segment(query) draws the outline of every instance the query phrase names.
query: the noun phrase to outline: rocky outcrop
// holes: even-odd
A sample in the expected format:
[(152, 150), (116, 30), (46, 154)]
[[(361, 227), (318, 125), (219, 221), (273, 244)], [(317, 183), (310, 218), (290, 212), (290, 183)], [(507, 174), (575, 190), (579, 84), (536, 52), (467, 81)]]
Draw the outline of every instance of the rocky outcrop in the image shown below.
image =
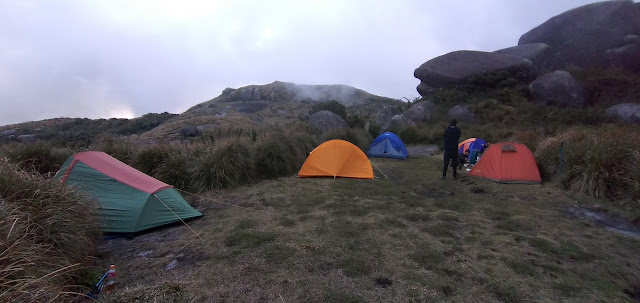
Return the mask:
[(31, 143), (36, 141), (37, 140), (37, 136), (34, 134), (28, 134), (24, 135), (21, 135), (17, 136), (18, 141), (24, 143)]
[(522, 81), (530, 81), (536, 78), (536, 69), (530, 60), (510, 55), (495, 53), (476, 51), (456, 51), (432, 59), (424, 63), (414, 71), (414, 76), (422, 81), (418, 89), (418, 93), (425, 94), (426, 88), (445, 88), (464, 84), (473, 76), (494, 72), (506, 72), (509, 76)]
[(609, 1), (590, 4), (567, 11), (552, 18), (521, 36), (518, 44), (546, 43), (554, 50), (545, 65), (547, 70), (562, 69), (569, 66), (584, 67), (604, 67), (607, 63), (604, 55), (607, 50), (621, 47), (625, 36), (632, 34), (640, 34), (640, 11), (633, 1), (625, 0), (621, 1)]
[(17, 130), (15, 129), (11, 129), (9, 130), (5, 130), (0, 132), (0, 136), (8, 136), (15, 135), (17, 134)]
[(268, 104), (266, 102), (260, 101), (255, 101), (251, 102), (237, 102), (232, 104), (231, 107), (238, 112), (245, 113), (255, 113), (263, 110), (267, 108)]
[(640, 36), (638, 35), (628, 35), (623, 38), (623, 40), (624, 44), (628, 45), (629, 44), (636, 44), (640, 43)]
[(582, 85), (569, 73), (565, 71), (559, 70), (543, 75), (531, 83), (529, 87), (532, 94), (533, 100), (535, 102), (542, 105), (546, 105), (564, 107), (571, 107), (576, 108), (584, 106), (585, 102), (585, 91)]
[(386, 105), (379, 109), (375, 117), (375, 118), (374, 122), (378, 125), (382, 126), (387, 124), (395, 115), (398, 115), (402, 113), (396, 106)]
[(180, 130), (180, 134), (185, 137), (195, 137), (199, 135), (200, 133), (199, 128), (193, 125), (185, 125), (187, 126), (183, 126)]
[(383, 127), (383, 131), (396, 131), (404, 127), (411, 126), (415, 126), (415, 124), (412, 120), (408, 118), (403, 115), (396, 115), (392, 117), (392, 119)]
[(608, 67), (624, 69), (634, 72), (640, 72), (640, 43), (635, 43), (631, 44), (628, 44), (622, 47), (614, 49), (609, 50), (605, 52), (605, 57)]
[(323, 132), (333, 129), (340, 128), (347, 128), (349, 127), (347, 123), (343, 118), (336, 114), (327, 110), (323, 110), (312, 114), (309, 118), (309, 124), (313, 127)]
[(403, 112), (404, 116), (417, 123), (424, 122), (429, 122), (431, 119), (433, 111), (435, 107), (434, 103), (431, 101), (424, 101), (413, 104), (410, 108)]
[(547, 57), (549, 56), (550, 46), (544, 43), (534, 43), (530, 44), (524, 44), (495, 51), (495, 53), (515, 56), (523, 58), (528, 60), (532, 62), (538, 71), (544, 70)]
[(468, 105), (457, 105), (453, 107), (447, 112), (446, 117), (450, 120), (455, 119), (459, 122), (471, 122), (475, 121), (476, 116), (472, 111), (471, 113), (470, 106)]
[(606, 110), (606, 115), (609, 120), (613, 121), (617, 121), (627, 123), (640, 123), (640, 104), (634, 103), (624, 103), (613, 106)]

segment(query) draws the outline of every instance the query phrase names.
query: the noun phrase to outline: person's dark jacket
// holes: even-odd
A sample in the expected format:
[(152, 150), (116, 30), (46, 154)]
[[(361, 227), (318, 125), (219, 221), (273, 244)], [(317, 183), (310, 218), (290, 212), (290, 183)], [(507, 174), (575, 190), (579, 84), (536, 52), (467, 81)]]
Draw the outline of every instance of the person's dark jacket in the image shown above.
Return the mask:
[(457, 152), (459, 140), (461, 133), (460, 129), (455, 126), (452, 125), (447, 128), (444, 133), (444, 148), (445, 152)]

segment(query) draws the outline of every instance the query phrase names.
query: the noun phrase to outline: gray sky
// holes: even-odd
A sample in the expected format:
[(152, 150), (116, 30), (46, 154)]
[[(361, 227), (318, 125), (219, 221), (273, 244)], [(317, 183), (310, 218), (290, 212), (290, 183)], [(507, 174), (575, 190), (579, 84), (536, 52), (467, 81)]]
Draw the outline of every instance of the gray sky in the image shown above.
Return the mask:
[(369, 0), (256, 0), (252, 1), (236, 0), (0, 0), (0, 125), (56, 117), (134, 117), (150, 112), (182, 112), (194, 105), (218, 96), (224, 88), (283, 81), (305, 84), (346, 84), (380, 95), (395, 98), (419, 96), (415, 89), (420, 80), (413, 78), (413, 70), (427, 60), (451, 51), (463, 49), (490, 51), (515, 45), (522, 34), (553, 16), (574, 7), (593, 2), (586, 0), (389, 0), (385, 1)]

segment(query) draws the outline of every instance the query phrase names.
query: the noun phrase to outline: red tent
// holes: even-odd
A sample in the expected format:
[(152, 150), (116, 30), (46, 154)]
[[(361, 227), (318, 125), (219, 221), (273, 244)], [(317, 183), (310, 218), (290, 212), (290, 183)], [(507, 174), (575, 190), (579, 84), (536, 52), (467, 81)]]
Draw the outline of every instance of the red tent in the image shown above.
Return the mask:
[(536, 184), (541, 183), (541, 177), (534, 157), (531, 152), (524, 144), (505, 142), (491, 145), (484, 153), (481, 158), (468, 174), (470, 175), (485, 178), (502, 183), (527, 183)]

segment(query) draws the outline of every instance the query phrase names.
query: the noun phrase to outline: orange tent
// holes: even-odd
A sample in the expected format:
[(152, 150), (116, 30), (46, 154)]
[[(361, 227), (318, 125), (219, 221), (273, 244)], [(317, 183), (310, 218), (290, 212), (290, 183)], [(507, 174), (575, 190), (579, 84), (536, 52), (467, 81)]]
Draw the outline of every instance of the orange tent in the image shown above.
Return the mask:
[(481, 158), (468, 174), (470, 175), (485, 178), (502, 183), (532, 183), (534, 184), (541, 183), (541, 179), (535, 159), (530, 150), (524, 144), (505, 142), (507, 143), (497, 143), (490, 146), (484, 153)]
[(321, 144), (311, 152), (302, 167), (298, 175), (300, 177), (321, 177), (325, 176), (334, 177), (363, 178), (361, 179), (373, 179), (373, 170), (368, 158), (362, 150), (351, 143), (341, 140), (331, 140)]

